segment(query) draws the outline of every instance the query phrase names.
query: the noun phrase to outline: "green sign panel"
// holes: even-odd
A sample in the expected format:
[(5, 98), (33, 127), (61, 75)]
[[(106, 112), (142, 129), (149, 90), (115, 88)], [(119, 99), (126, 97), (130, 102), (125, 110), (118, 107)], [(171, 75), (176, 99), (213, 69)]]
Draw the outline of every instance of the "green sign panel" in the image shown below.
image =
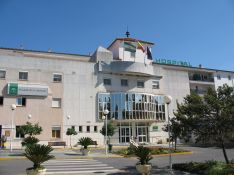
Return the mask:
[(8, 86), (8, 95), (18, 95), (18, 84), (16, 83), (9, 83)]
[(155, 126), (154, 125), (152, 129), (154, 130), (152, 131), (159, 131), (159, 127), (156, 125)]
[(192, 64), (191, 66), (190, 62), (185, 61), (181, 61), (166, 59), (156, 59), (156, 63), (164, 64), (175, 65), (184, 66), (188, 67), (192, 67)]

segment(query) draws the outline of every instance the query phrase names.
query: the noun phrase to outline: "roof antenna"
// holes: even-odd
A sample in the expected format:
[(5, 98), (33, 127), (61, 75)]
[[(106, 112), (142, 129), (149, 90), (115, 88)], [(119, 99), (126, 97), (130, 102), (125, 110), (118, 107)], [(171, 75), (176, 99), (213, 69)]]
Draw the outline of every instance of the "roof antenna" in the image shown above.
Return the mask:
[(128, 38), (129, 38), (130, 32), (128, 31), (128, 27), (127, 25), (127, 30), (125, 34), (127, 37)]

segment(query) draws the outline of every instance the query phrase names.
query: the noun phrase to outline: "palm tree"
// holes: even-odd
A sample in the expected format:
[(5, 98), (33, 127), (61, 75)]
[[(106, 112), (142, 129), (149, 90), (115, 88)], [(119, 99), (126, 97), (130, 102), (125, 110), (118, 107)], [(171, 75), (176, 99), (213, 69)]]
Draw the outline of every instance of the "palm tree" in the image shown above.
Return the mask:
[(31, 161), (33, 162), (33, 167), (29, 169), (44, 169), (44, 168), (41, 164), (55, 157), (53, 155), (49, 155), (52, 150), (53, 152), (53, 148), (51, 146), (47, 145), (46, 145), (35, 144), (28, 147), (26, 147), (24, 155), (27, 158)]

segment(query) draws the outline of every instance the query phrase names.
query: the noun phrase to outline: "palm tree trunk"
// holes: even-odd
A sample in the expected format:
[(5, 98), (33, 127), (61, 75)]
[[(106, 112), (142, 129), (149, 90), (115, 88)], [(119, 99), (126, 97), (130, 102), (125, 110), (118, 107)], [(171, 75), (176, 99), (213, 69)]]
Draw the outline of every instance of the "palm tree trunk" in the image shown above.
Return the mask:
[(227, 164), (229, 164), (229, 160), (227, 156), (226, 149), (225, 148), (224, 141), (221, 141), (222, 149), (225, 160)]
[(176, 151), (177, 148), (177, 137), (175, 137), (175, 144), (174, 147)]

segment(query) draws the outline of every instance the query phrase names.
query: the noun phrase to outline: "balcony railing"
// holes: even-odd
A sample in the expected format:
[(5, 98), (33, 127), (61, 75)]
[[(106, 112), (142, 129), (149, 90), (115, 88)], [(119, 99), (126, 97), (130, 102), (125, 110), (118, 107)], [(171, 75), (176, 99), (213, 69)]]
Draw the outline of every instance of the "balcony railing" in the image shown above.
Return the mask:
[(200, 89), (190, 89), (191, 94), (192, 93), (195, 93), (199, 95), (204, 95), (207, 91), (208, 90)]
[(214, 82), (214, 78), (212, 77), (204, 77), (197, 75), (191, 75), (193, 76), (189, 76), (189, 80), (196, 81), (210, 82)]

